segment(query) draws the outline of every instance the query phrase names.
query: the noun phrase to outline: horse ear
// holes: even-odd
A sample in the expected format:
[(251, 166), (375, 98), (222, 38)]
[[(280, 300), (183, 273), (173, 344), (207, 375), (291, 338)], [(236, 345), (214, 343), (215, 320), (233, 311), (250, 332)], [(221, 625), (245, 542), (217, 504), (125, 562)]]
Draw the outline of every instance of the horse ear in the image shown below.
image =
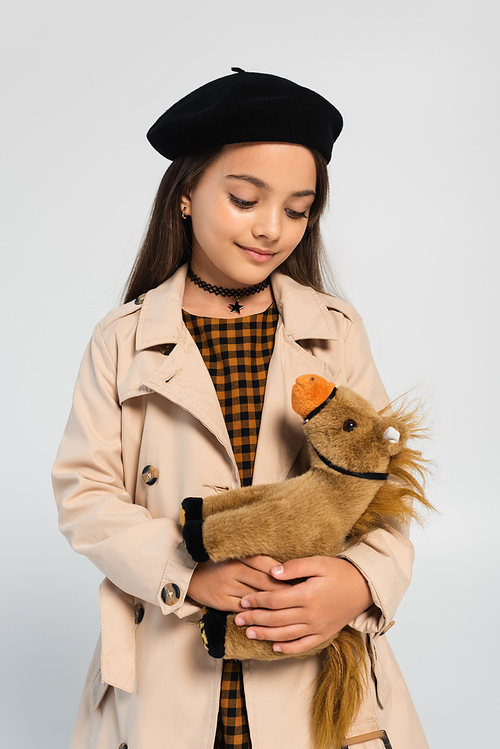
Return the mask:
[(298, 377), (292, 389), (292, 397), (291, 401), (293, 410), (304, 419), (316, 408), (322, 404), (328, 397), (335, 386), (324, 378), (318, 375), (302, 375)]

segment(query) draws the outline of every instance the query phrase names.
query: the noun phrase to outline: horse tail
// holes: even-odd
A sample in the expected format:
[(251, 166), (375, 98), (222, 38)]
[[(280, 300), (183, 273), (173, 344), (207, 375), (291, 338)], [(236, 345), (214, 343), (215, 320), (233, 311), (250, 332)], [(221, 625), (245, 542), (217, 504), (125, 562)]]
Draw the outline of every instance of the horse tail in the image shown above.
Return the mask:
[(351, 725), (359, 712), (367, 682), (366, 661), (365, 662), (366, 651), (362, 635), (348, 626), (339, 632), (333, 642), (322, 651), (322, 665), (317, 681), (313, 704), (313, 721), (316, 749), (340, 749)]

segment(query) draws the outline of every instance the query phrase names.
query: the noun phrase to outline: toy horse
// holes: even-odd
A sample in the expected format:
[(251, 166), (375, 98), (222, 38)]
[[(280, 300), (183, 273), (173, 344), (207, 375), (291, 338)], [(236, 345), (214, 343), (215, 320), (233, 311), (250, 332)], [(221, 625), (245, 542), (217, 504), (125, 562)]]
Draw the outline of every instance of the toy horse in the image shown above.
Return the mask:
[[(336, 387), (317, 375), (302, 375), (292, 388), (292, 408), (304, 419), (303, 428), (309, 444), (310, 468), (306, 473), (283, 482), (235, 489), (203, 499), (193, 496), (182, 502), (181, 520), (185, 545), (196, 562), (219, 561), (263, 554), (282, 562), (316, 555), (335, 556), (376, 528), (389, 528), (389, 521), (407, 522), (417, 516), (412, 500), (430, 508), (422, 489), (423, 463), (421, 453), (408, 447), (407, 442), (421, 432), (414, 414), (378, 412), (363, 398), (345, 386)], [(346, 626), (335, 637), (304, 653), (301, 658), (324, 650), (322, 670), (319, 675), (314, 702), (314, 722), (317, 748), (322, 749), (333, 746), (338, 749), (360, 707), (366, 678), (365, 649), (362, 634)], [(216, 658), (274, 660), (292, 656), (273, 651), (271, 642), (246, 638), (246, 628), (234, 624), (234, 615), (206, 608), (200, 625), (203, 638), (209, 654)]]

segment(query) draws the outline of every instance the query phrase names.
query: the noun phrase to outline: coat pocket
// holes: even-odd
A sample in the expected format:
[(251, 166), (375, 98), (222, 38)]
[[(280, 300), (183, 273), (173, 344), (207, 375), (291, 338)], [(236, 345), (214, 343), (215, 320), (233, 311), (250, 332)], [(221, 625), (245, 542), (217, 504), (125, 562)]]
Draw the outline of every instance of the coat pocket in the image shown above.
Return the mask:
[(109, 687), (107, 683), (102, 681), (102, 673), (100, 668), (99, 668), (92, 682), (89, 699), (89, 707), (91, 714), (95, 713), (100, 705)]
[(102, 676), (107, 684), (132, 694), (134, 689), (135, 675), (135, 631), (134, 598), (119, 589), (105, 577), (99, 588), (100, 602), (102, 639), (101, 650), (101, 666)]

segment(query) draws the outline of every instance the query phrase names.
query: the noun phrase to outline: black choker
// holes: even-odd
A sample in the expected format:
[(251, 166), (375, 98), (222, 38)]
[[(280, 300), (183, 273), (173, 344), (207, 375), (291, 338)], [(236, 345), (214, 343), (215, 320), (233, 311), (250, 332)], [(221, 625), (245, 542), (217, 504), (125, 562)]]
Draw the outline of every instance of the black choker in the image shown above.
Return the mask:
[(190, 266), (187, 274), (191, 281), (204, 290), (223, 297), (235, 297), (235, 302), (228, 305), (231, 312), (236, 312), (240, 315), (244, 305), (239, 304), (239, 298), (259, 293), (268, 287), (270, 282), (268, 278), (256, 285), (241, 289), (226, 289), (222, 287), (216, 287), (202, 280), (192, 271)]

